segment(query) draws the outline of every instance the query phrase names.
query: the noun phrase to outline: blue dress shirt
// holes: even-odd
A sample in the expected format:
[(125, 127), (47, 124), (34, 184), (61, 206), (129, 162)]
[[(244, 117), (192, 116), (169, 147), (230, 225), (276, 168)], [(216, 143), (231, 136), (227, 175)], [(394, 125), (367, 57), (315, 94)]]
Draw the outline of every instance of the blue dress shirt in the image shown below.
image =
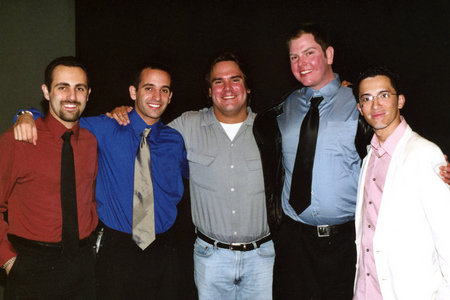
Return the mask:
[[(358, 179), (360, 170), (360, 160), (354, 144), (359, 113), (351, 89), (341, 86), (339, 78), (335, 73), (335, 79), (319, 90), (315, 90), (311, 88), (304, 88), (295, 91), (284, 101), (284, 111), (277, 119), (282, 138), (283, 165), (285, 169), (285, 179), (282, 196), (282, 206), (285, 213), (293, 219), (311, 225), (334, 225), (341, 224), (354, 219)], [(300, 127), (303, 120), (310, 107), (310, 98), (320, 96), (325, 98), (319, 105), (320, 121), (313, 170), (311, 197), (311, 205), (298, 216), (289, 203), (290, 190), (293, 170), (298, 146)]]
[[(177, 131), (165, 125), (160, 121), (150, 126), (146, 124), (134, 109), (129, 115), (130, 121), (129, 126), (121, 126), (114, 120), (104, 115), (80, 119), (80, 126), (90, 131), (98, 140), (98, 171), (96, 189), (97, 212), (99, 217), (104, 224), (113, 229), (131, 234), (132, 230), (132, 220), (134, 173), (134, 163), (142, 132), (146, 128), (151, 128), (151, 132), (148, 138), (151, 150), (151, 165), (155, 207), (155, 225), (157, 234), (165, 232), (174, 224), (177, 214), (177, 205), (183, 194), (184, 188), (182, 177), (188, 178), (188, 166), (183, 138)], [(31, 109), (36, 118), (42, 115), (38, 110)]]

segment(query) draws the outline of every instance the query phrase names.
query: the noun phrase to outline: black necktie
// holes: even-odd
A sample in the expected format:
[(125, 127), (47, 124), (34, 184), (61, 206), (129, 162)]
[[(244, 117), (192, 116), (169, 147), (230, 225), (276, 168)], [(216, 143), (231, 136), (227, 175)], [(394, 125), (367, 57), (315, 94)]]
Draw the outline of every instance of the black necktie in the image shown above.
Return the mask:
[(62, 220), (62, 242), (63, 252), (66, 256), (71, 257), (77, 252), (79, 245), (78, 218), (77, 215), (76, 189), (75, 174), (73, 151), (70, 141), (73, 131), (67, 131), (62, 136), (63, 141), (61, 160), (61, 194)]
[(311, 106), (302, 123), (300, 130), (300, 135), (292, 178), (289, 202), (298, 215), (299, 214), (304, 211), (311, 203), (311, 193), (312, 173), (319, 123), (319, 115), (318, 106), (323, 99), (323, 97), (316, 97), (311, 99)]

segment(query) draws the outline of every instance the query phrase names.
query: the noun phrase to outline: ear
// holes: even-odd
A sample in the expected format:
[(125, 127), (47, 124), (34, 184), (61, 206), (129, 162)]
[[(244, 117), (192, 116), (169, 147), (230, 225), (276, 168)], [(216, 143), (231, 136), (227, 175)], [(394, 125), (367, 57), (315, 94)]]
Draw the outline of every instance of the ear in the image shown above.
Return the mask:
[(91, 89), (89, 87), (88, 92), (86, 100), (89, 101), (89, 97), (91, 93)]
[(401, 93), (398, 97), (398, 109), (402, 109), (404, 107), (405, 101), (405, 96), (402, 94)]
[(209, 97), (212, 98), (212, 92), (211, 88), (208, 89), (209, 93)]
[(48, 89), (46, 85), (47, 84), (42, 84), (41, 87), (43, 94), (44, 98), (49, 101), (50, 101), (50, 98)]
[(137, 90), (136, 90), (135, 86), (131, 85), (129, 86), (129, 90), (130, 98), (134, 101), (136, 101), (136, 94)]
[(168, 105), (170, 103), (173, 95), (173, 94), (172, 90), (169, 95)]
[(331, 65), (333, 64), (334, 54), (334, 48), (331, 46), (330, 46), (326, 49), (326, 50), (325, 54), (326, 53), (327, 62), (330, 66)]
[(362, 108), (358, 102), (357, 104), (357, 108), (361, 115), (364, 116), (362, 109)]

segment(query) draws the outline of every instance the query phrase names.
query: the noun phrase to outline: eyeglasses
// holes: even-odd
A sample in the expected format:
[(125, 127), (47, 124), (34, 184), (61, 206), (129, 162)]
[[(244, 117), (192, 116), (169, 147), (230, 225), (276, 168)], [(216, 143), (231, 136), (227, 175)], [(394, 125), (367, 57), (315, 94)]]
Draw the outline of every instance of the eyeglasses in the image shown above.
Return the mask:
[(397, 95), (388, 91), (381, 91), (383, 92), (379, 92), (376, 96), (368, 94), (367, 96), (366, 94), (359, 97), (359, 101), (363, 103), (370, 102), (372, 102), (376, 97), (380, 102), (385, 101), (389, 99), (392, 95)]

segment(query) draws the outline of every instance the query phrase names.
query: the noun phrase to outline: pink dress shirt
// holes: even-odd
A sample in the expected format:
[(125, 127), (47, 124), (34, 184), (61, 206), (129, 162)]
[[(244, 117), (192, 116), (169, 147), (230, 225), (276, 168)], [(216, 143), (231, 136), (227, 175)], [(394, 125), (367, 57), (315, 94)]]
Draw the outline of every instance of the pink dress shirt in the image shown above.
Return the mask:
[(372, 152), (370, 158), (367, 168), (367, 172), (364, 187), (364, 197), (363, 210), (364, 210), (360, 257), (359, 258), (359, 268), (356, 281), (354, 300), (373, 300), (382, 299), (375, 263), (373, 252), (373, 240), (376, 228), (379, 210), (381, 203), (385, 181), (390, 162), (396, 146), (407, 128), (407, 124), (403, 117), (401, 117), (401, 123), (381, 146), (379, 140), (375, 134), (371, 141)]

